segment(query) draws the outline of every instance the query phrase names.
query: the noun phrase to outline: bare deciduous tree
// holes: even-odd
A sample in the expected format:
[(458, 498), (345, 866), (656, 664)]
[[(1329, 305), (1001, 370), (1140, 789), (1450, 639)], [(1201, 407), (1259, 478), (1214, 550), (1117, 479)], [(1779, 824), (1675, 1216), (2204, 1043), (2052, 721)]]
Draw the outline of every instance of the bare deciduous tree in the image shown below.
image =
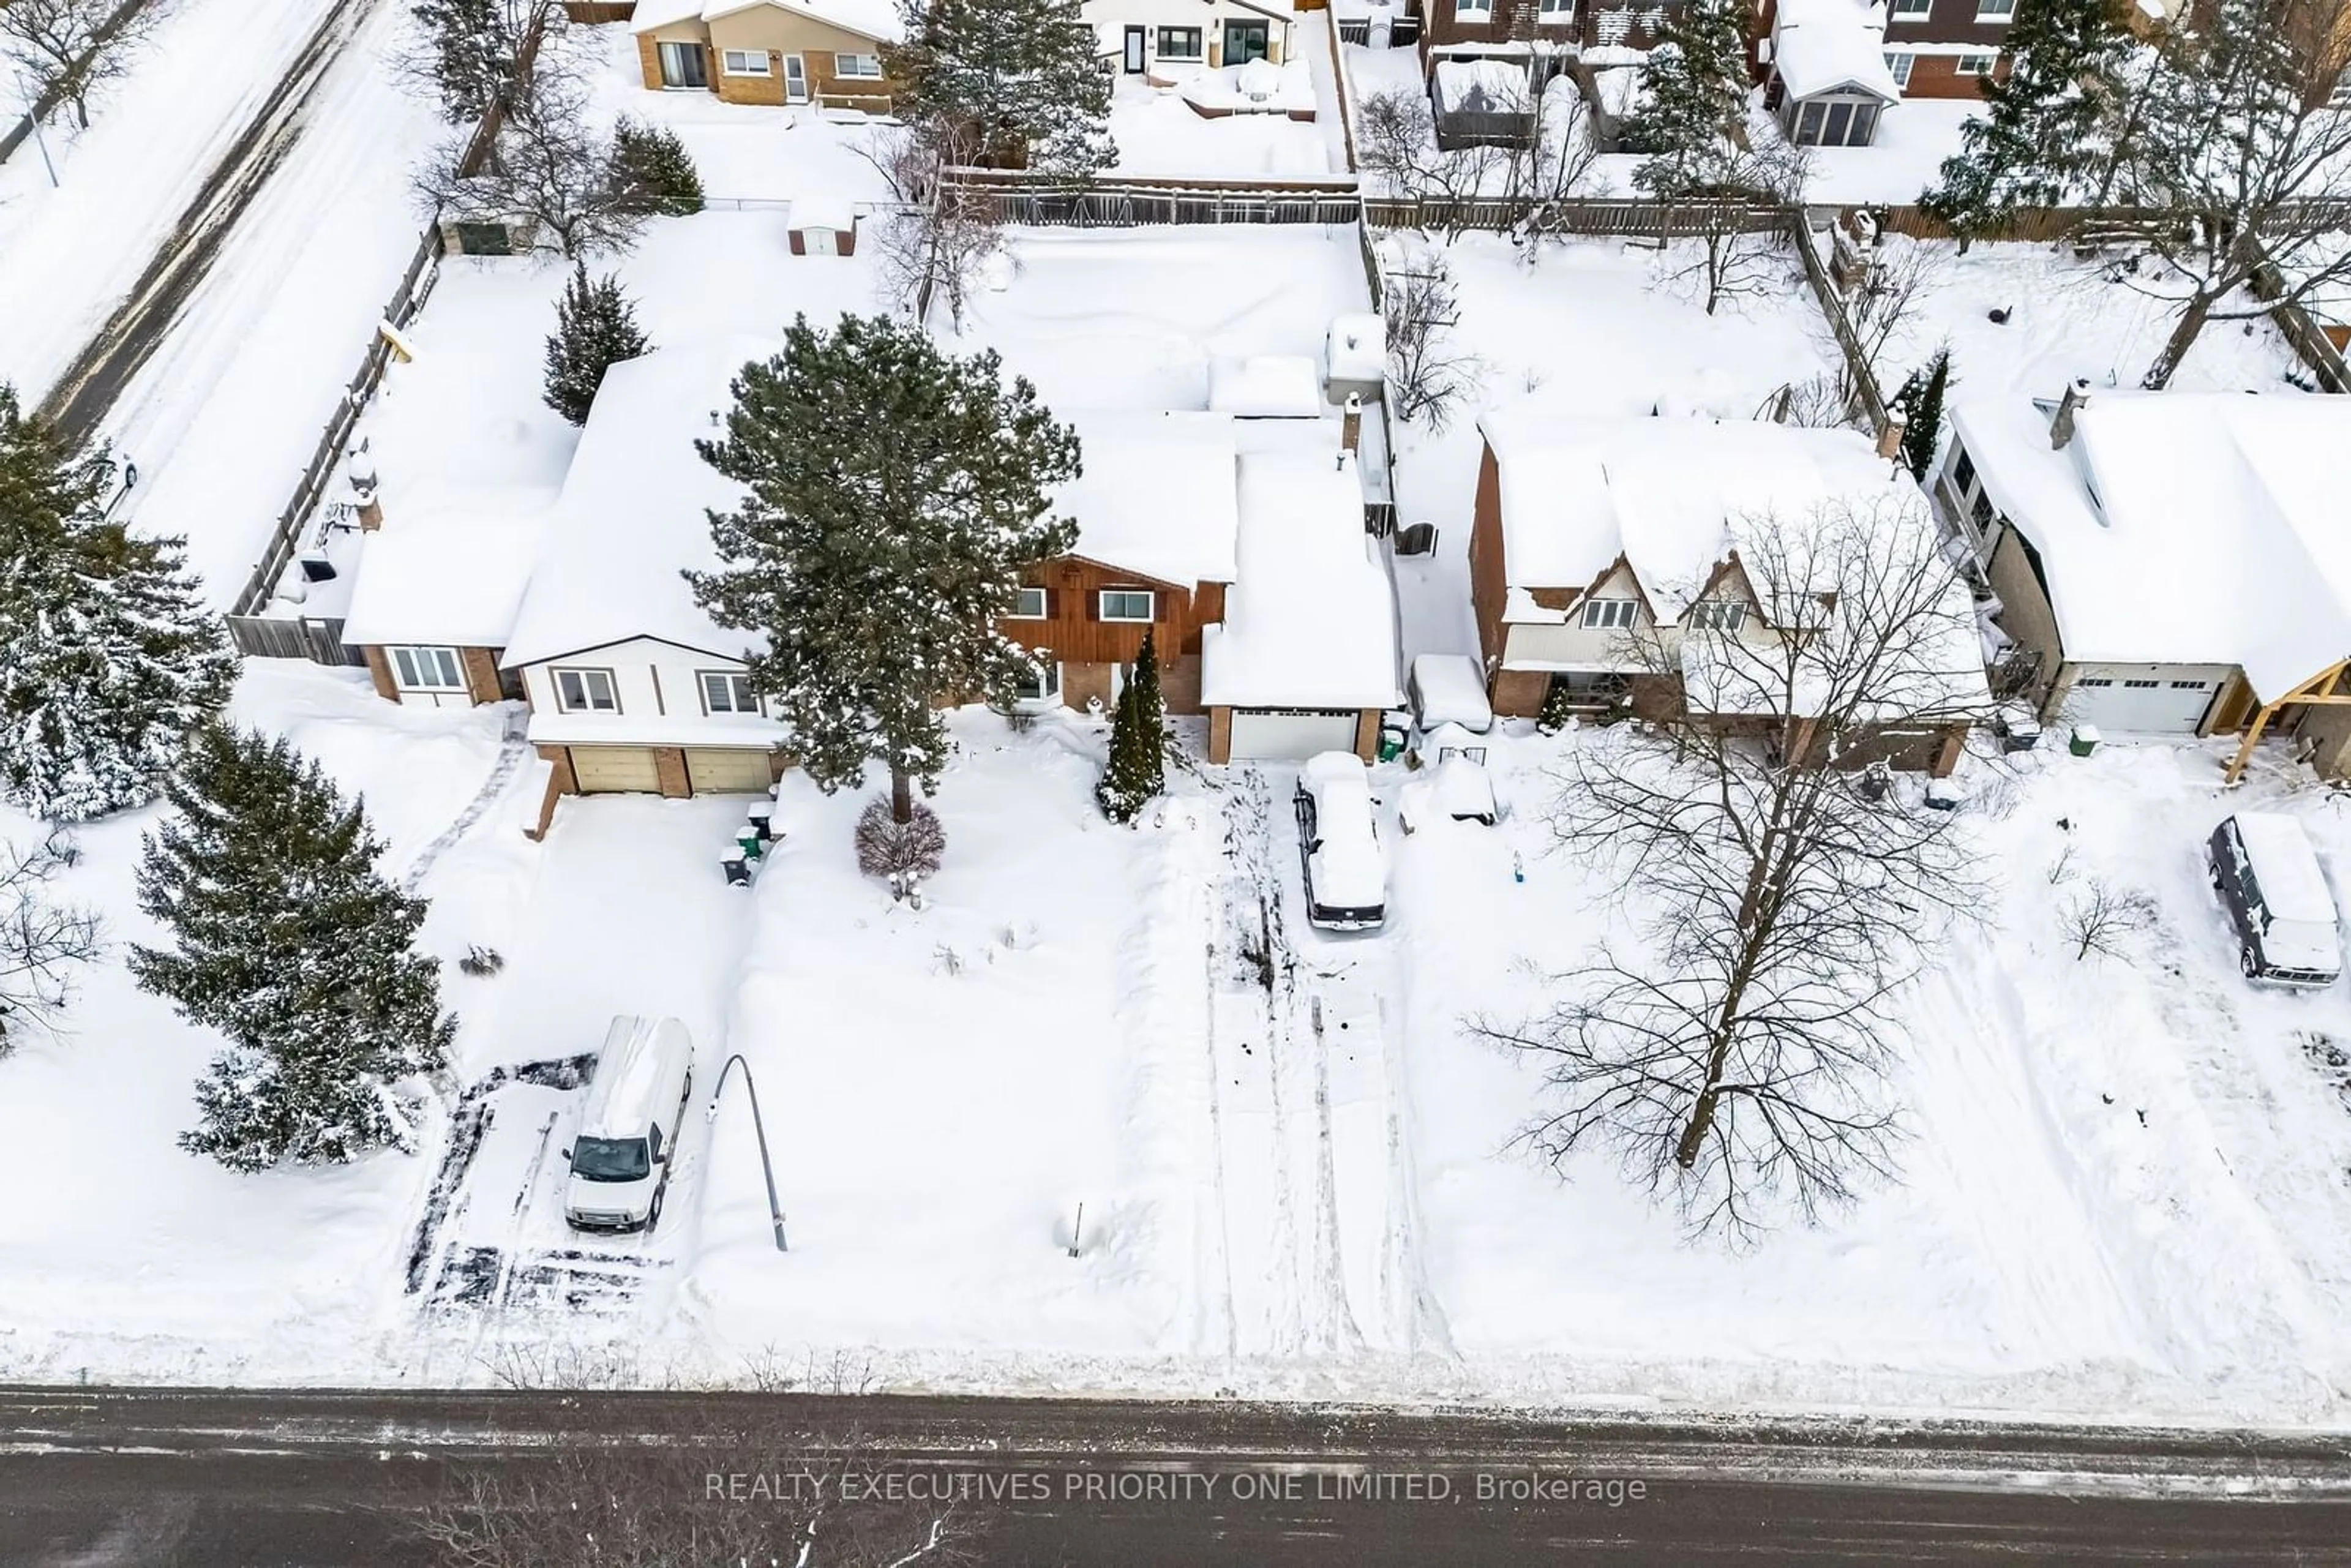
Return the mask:
[(2147, 892), (2117, 886), (2094, 875), (2060, 909), (2060, 926), (2078, 963), (2094, 953), (2111, 957), (2126, 957), (2139, 937), (2158, 924), (2159, 904)]
[(1599, 732), (1561, 764), (1549, 820), (1559, 849), (1613, 874), (1644, 939), (1556, 975), (1561, 998), (1544, 1013), (1514, 1025), (1479, 1019), (1479, 1032), (1544, 1063), (1548, 1100), (1523, 1142), (1560, 1170), (1588, 1145), (1611, 1151), (1635, 1182), (1674, 1197), (1689, 1229), (1751, 1239), (1783, 1201), (1808, 1219), (1890, 1171), (1896, 1117), (1882, 1082), (1905, 1040), (1895, 1001), (1919, 969), (1923, 944), (1980, 899), (1950, 813), (1918, 809), (1863, 768), (1884, 731), (1966, 721), (1982, 685), (1967, 600), (1913, 495), (1907, 503), (1825, 507), (1803, 519), (1750, 519), (1739, 527), (1743, 611), (1631, 636), (1636, 660), (1667, 693), (1652, 737), (1627, 726)]
[(946, 303), (953, 329), (960, 331), (970, 293), (985, 274), (988, 262), (1004, 249), (995, 201), (989, 193), (954, 186), (944, 171), (976, 162), (978, 150), (973, 131), (935, 119), (922, 120), (876, 140), (871, 148), (860, 150), (886, 181), (897, 206), (872, 225), (885, 297), (918, 318), (933, 304)]
[(1367, 95), (1358, 106), (1356, 143), (1361, 168), (1387, 195), (1425, 204), (1433, 226), (1450, 243), (1466, 231), (1471, 204), (1501, 184), (1513, 153), (1499, 145), (1480, 144), (1446, 150), (1437, 145), (1433, 110), (1426, 94), (1404, 89), (1388, 89)]
[[(1505, 150), (1503, 190), (1508, 198), (1532, 204), (1527, 214), (1518, 225), (1513, 237), (1522, 243), (1559, 232), (1562, 220), (1560, 205), (1582, 194), (1599, 155), (1591, 133), (1590, 111), (1569, 77), (1562, 75), (1527, 95), (1531, 131), (1525, 144)], [(1526, 259), (1531, 263), (1540, 259), (1541, 246), (1525, 243)]]
[(552, 241), (568, 259), (626, 249), (642, 230), (648, 215), (644, 203), (626, 181), (616, 176), (611, 141), (590, 129), (588, 88), (578, 77), (541, 62), (527, 103), (507, 113), (475, 169), (467, 167), (474, 137), (468, 131), (445, 138), (415, 175), (415, 188), (424, 203), (462, 219), (527, 221)]
[(1443, 432), (1459, 401), (1476, 387), (1480, 366), (1475, 358), (1457, 350), (1451, 337), (1459, 319), (1456, 287), (1441, 259), (1431, 254), (1416, 270), (1396, 272), (1384, 277), (1384, 313), (1387, 343), (1388, 395), (1398, 420), (1425, 423), (1434, 432)]
[(413, 1525), (447, 1568), (664, 1568), (686, 1564), (781, 1563), (801, 1568), (941, 1568), (977, 1562), (989, 1516), (984, 1505), (956, 1500), (948, 1485), (919, 1488), (920, 1501), (882, 1483), (883, 1472), (857, 1434), (835, 1440), (772, 1429), (697, 1435), (694, 1444), (604, 1447), (590, 1438), (546, 1457), (462, 1467)]
[(1704, 186), (1676, 186), (1659, 192), (1672, 233), (1696, 246), (1696, 259), (1667, 273), (1670, 277), (1695, 285), (1710, 317), (1726, 298), (1776, 292), (1788, 276), (1787, 241), (1774, 224), (1760, 221), (1764, 209), (1788, 210), (1801, 198), (1807, 165), (1807, 153), (1774, 140), (1751, 150), (1723, 145)]
[(160, 4), (122, 10), (118, 0), (7, 0), (0, 5), (0, 51), (23, 72), (36, 97), (57, 96), (73, 106), (78, 125), (86, 130), (89, 123), (89, 97), (99, 85), (123, 76), (162, 15)]
[(2335, 30), (2314, 35), (2297, 18), (2323, 10), (2290, 0), (2210, 0), (2168, 33), (2133, 94), (2133, 138), (2117, 149), (2116, 182), (2125, 199), (2165, 214), (2145, 229), (2144, 243), (2167, 269), (2140, 282), (2142, 290), (2178, 305), (2180, 317), (2140, 383), (2152, 391), (2167, 386), (2208, 321), (2260, 317), (2279, 304), (2331, 296), (2351, 282), (2351, 246), (2345, 243), (2346, 214), (2351, 214), (2351, 116), (2328, 97), (2345, 58)]
[[(1868, 264), (1861, 279), (1845, 300), (1845, 312), (1872, 376), (1882, 387), (1888, 380), (1886, 353), (1939, 281), (1946, 265), (1942, 253), (1920, 245), (1906, 241), (1876, 244), (1867, 251)], [(1840, 392), (1848, 406), (1855, 401), (1856, 368), (1841, 355), (1845, 366), (1839, 382)]]
[(70, 840), (54, 832), (30, 848), (0, 841), (0, 1055), (5, 1055), (28, 1029), (50, 1027), (70, 1000), (78, 969), (103, 954), (104, 946), (99, 916), (86, 909), (55, 902), (49, 895), (49, 884), (78, 858)]

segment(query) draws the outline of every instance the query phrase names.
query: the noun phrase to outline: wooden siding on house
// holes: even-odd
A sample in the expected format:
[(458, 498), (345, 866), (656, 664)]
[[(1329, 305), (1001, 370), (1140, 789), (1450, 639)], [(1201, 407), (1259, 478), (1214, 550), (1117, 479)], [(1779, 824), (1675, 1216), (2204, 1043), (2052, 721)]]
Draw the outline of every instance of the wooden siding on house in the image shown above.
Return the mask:
[(1001, 618), (997, 626), (1003, 634), (1030, 647), (1048, 649), (1056, 659), (1074, 664), (1130, 664), (1139, 654), (1145, 628), (1141, 622), (1102, 622), (1099, 613), (1100, 592), (1115, 589), (1148, 590), (1155, 594), (1153, 631), (1162, 662), (1200, 653), (1202, 626), (1220, 622), (1224, 612), (1224, 584), (1207, 583), (1181, 587), (1077, 556), (1067, 556), (1024, 573), (1025, 582), (1047, 590), (1046, 616), (1042, 619)]

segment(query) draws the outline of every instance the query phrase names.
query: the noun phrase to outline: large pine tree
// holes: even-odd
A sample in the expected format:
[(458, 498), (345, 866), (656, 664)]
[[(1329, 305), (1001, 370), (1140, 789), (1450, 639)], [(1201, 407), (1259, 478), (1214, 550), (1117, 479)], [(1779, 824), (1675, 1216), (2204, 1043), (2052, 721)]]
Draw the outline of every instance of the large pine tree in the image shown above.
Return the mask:
[(2024, 0), (2007, 38), (2013, 63), (2008, 77), (1982, 83), (1986, 111), (1962, 127), (1962, 150), (1941, 163), (1939, 183), (1921, 195), (1921, 207), (1949, 224), (1963, 241), (1997, 232), (2019, 206), (2061, 206), (2101, 195), (2117, 111), (2126, 96), (2121, 76), (2132, 47), (2118, 0)]
[(1112, 166), (1117, 155), (1107, 128), (1113, 86), (1097, 51), (1097, 30), (1083, 18), (1081, 0), (904, 0), (904, 43), (887, 52), (889, 74), (905, 86), (895, 108), (909, 120), (932, 120), (970, 134), (983, 161), (1001, 166), (1029, 166), (1073, 177), (1098, 173)]
[(935, 786), (947, 751), (938, 698), (1010, 703), (1031, 656), (994, 625), (1015, 606), (1022, 569), (1071, 548), (1075, 526), (1049, 513), (1051, 489), (1081, 472), (1076, 434), (1053, 421), (1025, 378), (1006, 382), (996, 353), (951, 359), (923, 330), (881, 318), (845, 317), (830, 331), (795, 320), (778, 356), (743, 367), (724, 442), (698, 444), (705, 461), (751, 492), (739, 509), (711, 517), (721, 570), (687, 574), (698, 600), (720, 624), (753, 634), (764, 644), (747, 654), (753, 684), (790, 727), (804, 771), (825, 790), (856, 786), (872, 760), (891, 768), (894, 820), (911, 821), (913, 780)]
[(202, 1124), (182, 1136), (183, 1146), (243, 1171), (283, 1163), (345, 1162), (379, 1147), (413, 1148), (416, 1110), (402, 1083), (445, 1066), (456, 1020), (439, 1009), (437, 962), (413, 950), (426, 905), (397, 890), (377, 869), (382, 848), (356, 801), (346, 801), (320, 768), (281, 740), (214, 725), (197, 731), (167, 792), (174, 813), (146, 839), (137, 885), (141, 907), (172, 936), (171, 947), (134, 946), (130, 967), (141, 987), (171, 1000), (188, 1020), (220, 1030), (230, 1042), (197, 1089)]
[(1635, 170), (1636, 183), (1660, 196), (1705, 195), (1712, 189), (1743, 141), (1750, 75), (1745, 59), (1747, 9), (1740, 0), (1690, 0), (1669, 12), (1645, 71), (1646, 101), (1622, 128), (1626, 148), (1649, 155)]
[(104, 497), (114, 483), (114, 463), (105, 447), (65, 438), (38, 416), (22, 413), (12, 390), (0, 385), (0, 797), (31, 814), (53, 821), (86, 821), (151, 800), (188, 731), (214, 716), (226, 701), (236, 673), (234, 656), (183, 566), (181, 539), (134, 538), (103, 515)]
[(477, 120), (515, 75), (518, 40), (518, 6), (511, 0), (413, 0), (412, 13), (424, 33), (422, 62), (438, 91), (444, 118), (455, 124)]
[(636, 324), (632, 304), (622, 292), (616, 274), (590, 280), (582, 264), (575, 262), (575, 271), (558, 302), (558, 331), (545, 340), (545, 402), (571, 423), (583, 425), (604, 375), (612, 364), (646, 353), (652, 346)]
[(1906, 421), (1901, 444), (1902, 459), (1917, 481), (1924, 485), (1938, 455), (1949, 375), (1949, 349), (1940, 348), (1928, 366), (1911, 373), (1895, 402)]
[(669, 127), (647, 123), (624, 115), (615, 127), (611, 162), (612, 177), (632, 204), (645, 213), (675, 216), (692, 215), (704, 210), (705, 199), (698, 171), (682, 140)]

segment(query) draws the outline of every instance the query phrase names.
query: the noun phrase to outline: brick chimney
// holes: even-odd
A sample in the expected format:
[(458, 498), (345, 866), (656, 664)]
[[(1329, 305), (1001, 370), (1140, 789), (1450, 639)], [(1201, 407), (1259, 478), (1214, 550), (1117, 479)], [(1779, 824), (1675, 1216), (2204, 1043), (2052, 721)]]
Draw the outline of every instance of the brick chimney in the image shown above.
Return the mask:
[(1907, 419), (1902, 413), (1891, 413), (1886, 425), (1879, 434), (1876, 444), (1876, 455), (1882, 459), (1892, 461), (1899, 457), (1907, 429)]
[(1360, 394), (1350, 392), (1343, 406), (1342, 438), (1343, 449), (1352, 452), (1359, 450), (1363, 405)]
[(2052, 419), (2050, 436), (2053, 450), (2062, 450), (2069, 445), (2074, 434), (2077, 413), (2090, 402), (2090, 383), (2086, 379), (2077, 378), (2068, 386)]

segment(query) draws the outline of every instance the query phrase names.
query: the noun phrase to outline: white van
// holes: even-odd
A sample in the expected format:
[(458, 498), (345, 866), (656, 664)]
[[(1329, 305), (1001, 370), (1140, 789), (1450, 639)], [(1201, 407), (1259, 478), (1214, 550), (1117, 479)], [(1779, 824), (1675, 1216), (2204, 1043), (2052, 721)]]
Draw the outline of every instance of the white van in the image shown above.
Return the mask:
[(591, 1230), (650, 1230), (657, 1221), (691, 1083), (691, 1040), (680, 1021), (623, 1015), (613, 1018), (594, 1070), (580, 1134), (563, 1155), (572, 1167), (564, 1199), (566, 1218), (574, 1228)]

